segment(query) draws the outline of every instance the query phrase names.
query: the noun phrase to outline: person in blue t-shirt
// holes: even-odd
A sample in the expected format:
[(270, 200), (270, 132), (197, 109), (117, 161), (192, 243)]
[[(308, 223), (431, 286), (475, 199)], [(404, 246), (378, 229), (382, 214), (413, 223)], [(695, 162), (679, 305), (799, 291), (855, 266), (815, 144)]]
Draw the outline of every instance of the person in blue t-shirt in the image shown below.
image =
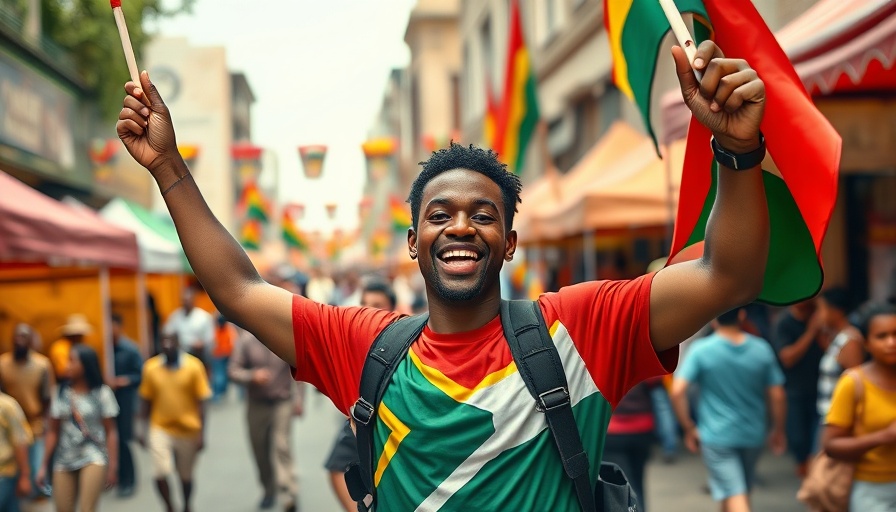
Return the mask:
[[(714, 500), (720, 502), (722, 512), (746, 512), (750, 510), (749, 495), (757, 462), (767, 438), (771, 449), (778, 455), (786, 449), (785, 433), (786, 399), (783, 385), (785, 380), (774, 352), (767, 341), (744, 332), (740, 327), (746, 316), (742, 308), (720, 315), (714, 322), (715, 333), (693, 343), (673, 383), (672, 397), (675, 410), (685, 432), (685, 443), (692, 452), (701, 452), (708, 471), (710, 491)], [(699, 387), (696, 409), (697, 424), (690, 418), (687, 389), (692, 383)], [(772, 430), (768, 432), (770, 410)]]

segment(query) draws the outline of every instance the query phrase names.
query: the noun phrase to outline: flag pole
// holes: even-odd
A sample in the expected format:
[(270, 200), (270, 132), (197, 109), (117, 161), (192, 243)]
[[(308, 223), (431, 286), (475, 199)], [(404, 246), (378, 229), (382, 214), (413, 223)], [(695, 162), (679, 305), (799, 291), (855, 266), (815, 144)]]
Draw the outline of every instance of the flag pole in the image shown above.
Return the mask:
[(121, 6), (121, 0), (110, 0), (111, 5), (119, 33), (131, 80), (139, 87), (141, 83), (134, 53), (123, 12)]
[[(680, 47), (685, 51), (689, 62), (693, 69), (693, 63), (696, 56), (696, 45), (680, 13), (673, 0), (659, 0), (660, 4)], [(694, 70), (696, 76), (698, 80), (702, 79), (702, 71)]]

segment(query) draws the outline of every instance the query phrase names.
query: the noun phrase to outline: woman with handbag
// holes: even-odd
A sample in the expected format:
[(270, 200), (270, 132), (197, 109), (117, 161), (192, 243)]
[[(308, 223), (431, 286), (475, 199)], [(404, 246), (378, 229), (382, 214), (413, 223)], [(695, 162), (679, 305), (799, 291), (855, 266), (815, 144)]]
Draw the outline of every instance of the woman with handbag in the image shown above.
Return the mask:
[[(832, 458), (856, 463), (849, 503), (849, 511), (885, 512), (896, 511), (896, 305), (886, 304), (869, 311), (862, 325), (865, 348), (873, 359), (858, 369), (860, 384), (853, 378), (845, 377), (840, 380), (834, 392), (823, 435), (824, 451)], [(856, 385), (862, 386), (861, 404), (856, 404)]]
[(49, 428), (47, 434), (45, 459), (37, 478), (39, 487), (45, 486), (47, 459), (55, 452), (53, 467), (53, 496), (57, 512), (74, 512), (77, 508), (82, 512), (94, 512), (102, 490), (113, 487), (117, 480), (118, 444), (115, 420), (119, 409), (112, 390), (104, 384), (97, 353), (88, 346), (81, 344), (72, 347), (68, 382), (62, 385), (51, 403)]

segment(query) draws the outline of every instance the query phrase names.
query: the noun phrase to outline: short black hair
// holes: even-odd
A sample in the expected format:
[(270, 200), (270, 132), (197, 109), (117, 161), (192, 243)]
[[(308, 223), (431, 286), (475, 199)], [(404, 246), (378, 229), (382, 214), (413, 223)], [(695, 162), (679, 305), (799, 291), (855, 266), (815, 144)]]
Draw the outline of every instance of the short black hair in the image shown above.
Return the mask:
[(456, 169), (467, 169), (484, 175), (497, 184), (501, 190), (505, 210), (506, 228), (509, 232), (512, 227), (513, 217), (517, 210), (516, 204), (521, 203), (520, 196), (522, 185), (520, 178), (507, 170), (507, 165), (500, 161), (497, 153), (490, 149), (484, 149), (473, 145), (465, 146), (452, 141), (449, 147), (433, 152), (429, 160), (420, 163), (422, 170), (413, 183), (407, 202), (411, 205), (412, 223), (414, 230), (418, 228), (419, 212), (425, 186), (434, 178), (444, 172)]
[(718, 316), (716, 319), (719, 325), (726, 326), (736, 326), (740, 324), (739, 314), (742, 308), (736, 308)]
[(389, 302), (392, 309), (396, 308), (397, 302), (397, 298), (393, 287), (385, 281), (377, 279), (373, 279), (364, 284), (362, 288), (362, 295), (365, 293), (380, 293), (384, 295)]
[(850, 293), (844, 288), (837, 287), (826, 290), (822, 292), (822, 298), (832, 307), (841, 311), (845, 314), (850, 312), (853, 308), (853, 302)]
[(870, 304), (863, 308), (862, 308), (858, 322), (858, 328), (867, 341), (870, 325), (873, 319), (878, 316), (896, 315), (896, 305), (888, 302)]

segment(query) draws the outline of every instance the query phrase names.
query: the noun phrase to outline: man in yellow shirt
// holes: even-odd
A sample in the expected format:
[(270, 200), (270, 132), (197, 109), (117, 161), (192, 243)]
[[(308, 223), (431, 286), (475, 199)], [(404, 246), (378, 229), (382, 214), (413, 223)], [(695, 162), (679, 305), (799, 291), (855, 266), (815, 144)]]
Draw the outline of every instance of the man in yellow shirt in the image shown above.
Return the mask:
[(76, 344), (82, 343), (85, 336), (92, 333), (92, 327), (84, 315), (78, 314), (73, 314), (68, 317), (65, 325), (60, 328), (61, 332), (62, 338), (56, 341), (50, 346), (48, 354), (50, 360), (57, 380), (62, 381), (67, 379), (68, 367), (70, 359), (71, 347)]
[(15, 326), (13, 341), (13, 351), (0, 355), (0, 388), (15, 400), (21, 408), (30, 427), (34, 439), (28, 450), (28, 456), (31, 469), (30, 480), (35, 494), (37, 490), (35, 478), (44, 455), (44, 437), (52, 390), (55, 384), (50, 361), (44, 356), (31, 349), (35, 331), (28, 324), (21, 323)]
[(29, 477), (28, 446), (31, 441), (31, 433), (21, 408), (14, 399), (4, 393), (0, 393), (0, 511), (19, 512), (18, 496), (27, 496), (32, 491)]
[(185, 512), (190, 512), (190, 498), (193, 487), (193, 472), (197, 456), (204, 446), (205, 402), (212, 394), (203, 364), (199, 359), (181, 351), (176, 332), (163, 335), (160, 343), (161, 353), (145, 362), (139, 393), (144, 400), (143, 419), (148, 421), (148, 439), (142, 437), (138, 438), (150, 452), (156, 485), (167, 511), (173, 511), (168, 476), (176, 470), (182, 486)]

